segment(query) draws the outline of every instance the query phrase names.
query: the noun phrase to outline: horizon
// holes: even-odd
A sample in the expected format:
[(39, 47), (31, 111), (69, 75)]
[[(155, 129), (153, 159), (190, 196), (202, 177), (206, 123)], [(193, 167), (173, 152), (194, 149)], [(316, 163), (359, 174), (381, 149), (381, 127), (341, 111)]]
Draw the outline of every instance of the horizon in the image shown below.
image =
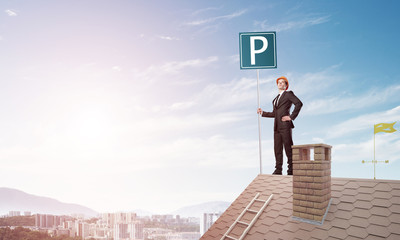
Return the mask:
[[(213, 205), (213, 209), (215, 204), (231, 204), (231, 202), (225, 201), (216, 201), (204, 202), (199, 204), (182, 206), (179, 208), (171, 212), (160, 214), (162, 213), (152, 212), (145, 209), (129, 209), (119, 210), (112, 212), (107, 212), (97, 211), (93, 209), (89, 206), (84, 206), (77, 202), (62, 202), (57, 199), (45, 196), (34, 195), (19, 189), (3, 187), (0, 187), (0, 190), (3, 189), (19, 192), (23, 194), (30, 195), (30, 197), (41, 198), (63, 204), (68, 205), (74, 205), (80, 207), (86, 208), (86, 209), (94, 212), (98, 215), (110, 213), (119, 213), (123, 212), (130, 213), (134, 213), (138, 216), (145, 217), (143, 216), (162, 215), (183, 215), (174, 213), (181, 211), (186, 210), (186, 208), (198, 207), (202, 205)], [(26, 216), (22, 214), (28, 211), (31, 215), (30, 216), (37, 214), (59, 215), (61, 214), (40, 211), (36, 210), (28, 209), (23, 209), (21, 208), (19, 209), (14, 208), (9, 210), (0, 209), (0, 216), (6, 216), (10, 214), (10, 212), (19, 212), (22, 216)], [(66, 215), (70, 216), (82, 214), (88, 217), (84, 212), (75, 212), (77, 213), (63, 214), (60, 215)], [(194, 217), (193, 215), (189, 217)], [(187, 217), (186, 215), (183, 217)]]
[[(260, 89), (261, 109), (270, 111), (277, 92), (275, 80), (282, 75), (289, 78), (289, 89), (305, 104), (294, 122), (293, 138), (294, 145), (321, 143), (332, 145), (332, 177), (373, 179), (373, 165), (360, 162), (374, 160), (374, 124), (395, 122), (395, 133), (376, 133), (376, 160), (389, 160), (388, 164), (380, 163), (375, 166), (377, 179), (399, 180), (400, 162), (400, 71), (398, 67), (400, 51), (397, 41), (400, 37), (398, 9), (400, 1), (356, 1), (254, 1), (247, 3), (236, 1), (190, 2), (175, 0), (166, 2), (153, 0), (149, 1), (52, 1), (18, 2), (6, 0), (0, 3), (0, 108), (2, 112), (0, 128), (0, 187), (14, 188), (31, 194), (88, 206), (98, 212), (114, 212), (118, 209), (145, 209), (151, 212), (164, 213), (174, 211), (180, 207), (215, 201), (233, 202), (259, 173), (257, 109), (257, 76), (255, 70), (241, 70), (239, 64), (239, 32), (276, 31), (277, 55), (277, 69), (260, 70)], [(261, 118), (263, 174), (271, 174), (274, 167), (273, 138), (273, 119)]]

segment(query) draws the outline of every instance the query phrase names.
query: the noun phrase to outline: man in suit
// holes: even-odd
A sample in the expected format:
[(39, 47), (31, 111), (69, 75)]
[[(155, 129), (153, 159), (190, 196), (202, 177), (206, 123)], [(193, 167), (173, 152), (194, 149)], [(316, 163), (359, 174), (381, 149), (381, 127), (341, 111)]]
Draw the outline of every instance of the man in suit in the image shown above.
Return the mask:
[[(303, 104), (294, 94), (292, 91), (285, 91), (289, 88), (289, 83), (286, 77), (281, 77), (276, 80), (279, 93), (277, 97), (272, 101), (273, 107), (273, 112), (265, 112), (260, 108), (258, 108), (257, 113), (262, 115), (264, 117), (274, 118), (274, 147), (275, 157), (276, 161), (275, 170), (272, 174), (282, 175), (283, 153), (283, 147), (285, 148), (285, 152), (288, 160), (288, 166), (287, 175), (293, 175), (292, 162), (292, 147), (293, 143), (292, 136), (292, 128), (294, 128), (293, 120), (297, 117)], [(290, 115), (290, 109), (293, 103), (295, 107), (293, 111)]]

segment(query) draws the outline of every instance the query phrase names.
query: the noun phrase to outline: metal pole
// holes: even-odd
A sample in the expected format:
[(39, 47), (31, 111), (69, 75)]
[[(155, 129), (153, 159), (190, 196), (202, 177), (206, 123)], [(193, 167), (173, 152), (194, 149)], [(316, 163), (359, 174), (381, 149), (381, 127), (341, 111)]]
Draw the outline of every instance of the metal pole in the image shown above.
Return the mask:
[[(262, 174), (262, 161), (261, 138), (261, 114), (258, 114), (258, 123), (259, 141), (259, 150), (260, 168), (260, 174)], [(258, 104), (258, 108), (260, 108), (260, 98), (259, 81), (259, 69), (257, 69), (257, 94)]]
[(374, 181), (376, 178), (376, 174), (375, 176), (376, 172), (375, 167), (376, 163), (375, 154), (375, 129), (374, 131)]

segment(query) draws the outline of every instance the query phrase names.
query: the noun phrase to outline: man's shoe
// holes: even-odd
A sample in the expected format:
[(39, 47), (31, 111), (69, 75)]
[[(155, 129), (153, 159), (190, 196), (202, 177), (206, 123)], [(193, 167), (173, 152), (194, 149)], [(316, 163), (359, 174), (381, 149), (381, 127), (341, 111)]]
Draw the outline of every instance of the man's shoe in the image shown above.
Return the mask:
[(282, 175), (282, 172), (277, 170), (276, 170), (271, 174), (276, 175)]

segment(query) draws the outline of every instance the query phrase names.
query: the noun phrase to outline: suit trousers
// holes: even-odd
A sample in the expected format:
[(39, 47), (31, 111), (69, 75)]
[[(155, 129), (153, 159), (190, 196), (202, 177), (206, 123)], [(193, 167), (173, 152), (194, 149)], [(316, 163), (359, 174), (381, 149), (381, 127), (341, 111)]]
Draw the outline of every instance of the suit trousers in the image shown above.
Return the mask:
[(285, 152), (288, 160), (288, 172), (292, 171), (292, 147), (293, 143), (292, 136), (292, 129), (290, 128), (287, 128), (283, 129), (279, 129), (276, 131), (274, 131), (274, 148), (276, 163), (275, 167), (276, 171), (281, 172), (282, 171), (283, 159), (283, 147), (285, 148)]

